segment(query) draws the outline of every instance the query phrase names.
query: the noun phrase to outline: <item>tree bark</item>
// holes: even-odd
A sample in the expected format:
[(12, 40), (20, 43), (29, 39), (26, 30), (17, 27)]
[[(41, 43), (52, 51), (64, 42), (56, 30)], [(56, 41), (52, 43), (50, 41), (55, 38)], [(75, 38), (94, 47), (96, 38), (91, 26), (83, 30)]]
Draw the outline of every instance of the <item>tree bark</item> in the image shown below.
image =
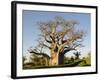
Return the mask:
[(59, 65), (63, 65), (64, 63), (64, 57), (65, 53), (66, 53), (72, 50), (76, 50), (72, 48), (70, 48), (65, 50), (61, 53), (59, 53), (58, 58), (58, 63)]
[(56, 53), (51, 53), (50, 65), (54, 66), (58, 65), (58, 59), (59, 61), (58, 57), (58, 54)]
[(63, 65), (64, 63), (64, 54), (62, 53), (60, 54), (59, 54), (58, 58), (59, 56), (58, 61), (59, 65)]
[[(63, 65), (64, 64), (64, 54), (72, 50), (76, 50), (73, 48), (66, 47), (65, 49), (62, 49), (63, 47), (62, 46), (57, 46), (56, 44), (52, 44), (52, 46), (51, 46), (52, 48), (51, 48), (51, 59), (50, 59), (50, 64), (51, 66), (55, 66), (55, 65)], [(62, 49), (62, 50), (61, 49)]]

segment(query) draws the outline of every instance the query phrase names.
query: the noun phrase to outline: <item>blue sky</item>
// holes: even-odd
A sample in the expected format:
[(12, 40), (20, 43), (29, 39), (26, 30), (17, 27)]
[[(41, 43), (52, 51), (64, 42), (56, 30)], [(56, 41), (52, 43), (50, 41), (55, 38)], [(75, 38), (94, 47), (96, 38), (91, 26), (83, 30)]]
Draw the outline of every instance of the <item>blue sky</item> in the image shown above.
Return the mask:
[(29, 49), (31, 47), (35, 47), (37, 44), (37, 38), (39, 37), (36, 37), (40, 34), (39, 29), (39, 27), (37, 23), (42, 21), (43, 22), (51, 20), (53, 20), (55, 16), (60, 16), (67, 20), (75, 20), (79, 22), (79, 24), (77, 25), (80, 30), (84, 30), (86, 33), (86, 37), (85, 37), (83, 42), (82, 42), (84, 45), (85, 46), (83, 50), (85, 51), (85, 50), (89, 51), (91, 48), (90, 49), (91, 44), (90, 46), (91, 42), (90, 31), (91, 30), (90, 25), (91, 27), (90, 23), (91, 25), (90, 21), (91, 19), (89, 18), (91, 18), (89, 13), (79, 13), (63, 12), (53, 12), (39, 11), (27, 10), (23, 10), (22, 17), (22, 26), (23, 30), (22, 32), (23, 36), (22, 41), (23, 39), (23, 45), (22, 43), (23, 47), (23, 53), (24, 55), (28, 48)]

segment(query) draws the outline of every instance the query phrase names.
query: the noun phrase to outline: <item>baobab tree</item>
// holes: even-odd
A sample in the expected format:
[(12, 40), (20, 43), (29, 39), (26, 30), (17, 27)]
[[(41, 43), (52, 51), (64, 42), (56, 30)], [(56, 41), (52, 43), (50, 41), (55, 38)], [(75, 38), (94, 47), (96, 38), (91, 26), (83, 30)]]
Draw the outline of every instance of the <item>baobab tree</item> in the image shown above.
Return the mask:
[(39, 42), (39, 45), (41, 45), (49, 49), (50, 51), (51, 58), (50, 59), (50, 65), (54, 66), (56, 65), (60, 65), (64, 63), (64, 54), (70, 52), (68, 51), (76, 50), (77, 48), (82, 46), (81, 42), (82, 42), (84, 34), (84, 32), (76, 29), (77, 26), (75, 25), (78, 24), (77, 21), (71, 20), (68, 21), (61, 17), (55, 17), (52, 21), (40, 22), (39, 25), (40, 33), (41, 31), (40, 38), (41, 38)]

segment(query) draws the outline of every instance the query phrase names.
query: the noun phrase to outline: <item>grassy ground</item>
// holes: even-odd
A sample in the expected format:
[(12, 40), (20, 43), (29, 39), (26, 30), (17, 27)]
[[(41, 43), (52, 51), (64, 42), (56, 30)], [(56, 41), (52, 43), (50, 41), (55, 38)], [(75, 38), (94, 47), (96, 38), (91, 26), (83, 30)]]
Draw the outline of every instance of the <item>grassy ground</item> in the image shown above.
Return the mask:
[(44, 66), (46, 65), (42, 66), (44, 65), (40, 66), (35, 66), (31, 63), (29, 63), (25, 65), (24, 65), (23, 69), (34, 69), (47, 68), (53, 68), (66, 67), (72, 67), (85, 66), (90, 66), (91, 64), (90, 65), (91, 62), (89, 58), (85, 58), (87, 59), (82, 60), (84, 59), (75, 60), (75, 61), (71, 63), (67, 63), (62, 65), (56, 66)]
[(91, 66), (91, 59), (89, 58), (85, 58), (82, 62), (77, 65), (78, 66)]

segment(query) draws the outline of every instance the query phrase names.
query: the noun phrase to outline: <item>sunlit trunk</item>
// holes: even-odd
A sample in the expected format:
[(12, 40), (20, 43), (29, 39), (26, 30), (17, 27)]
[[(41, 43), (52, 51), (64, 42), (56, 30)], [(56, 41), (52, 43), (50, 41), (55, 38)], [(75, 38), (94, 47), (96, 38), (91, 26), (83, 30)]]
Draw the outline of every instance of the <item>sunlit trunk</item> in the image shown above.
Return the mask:
[[(58, 60), (59, 61), (58, 59), (59, 57), (58, 58), (58, 53), (51, 53), (50, 65), (54, 66), (59, 64)], [(52, 51), (51, 50), (51, 52), (52, 52)]]
[(64, 61), (64, 54), (54, 53), (52, 53), (50, 63), (50, 65), (54, 66), (57, 65), (63, 65)]
[(65, 50), (64, 51), (64, 47), (61, 45), (59, 46), (55, 44), (52, 44), (51, 48), (52, 46), (51, 50), (51, 54), (50, 65), (52, 66), (59, 65), (63, 65), (64, 63), (64, 54), (70, 51), (72, 49), (70, 48), (69, 48)]
[(59, 52), (59, 48), (57, 52), (56, 52), (53, 50), (51, 50), (51, 54), (50, 65), (54, 66), (57, 65), (63, 65), (64, 63), (64, 54), (70, 51), (71, 49), (72, 48), (68, 49), (64, 50), (66, 51)]

